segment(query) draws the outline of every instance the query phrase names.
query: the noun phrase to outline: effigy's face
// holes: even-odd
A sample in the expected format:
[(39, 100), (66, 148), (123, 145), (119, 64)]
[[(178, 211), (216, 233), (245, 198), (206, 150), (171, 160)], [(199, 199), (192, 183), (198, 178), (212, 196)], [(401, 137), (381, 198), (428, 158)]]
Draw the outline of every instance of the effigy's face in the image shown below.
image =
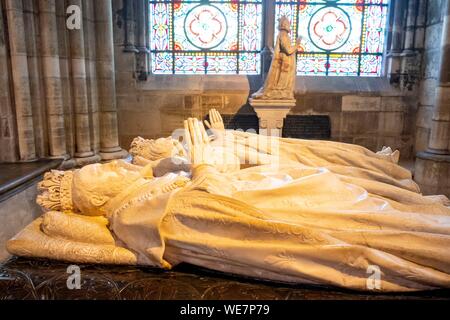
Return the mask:
[(139, 156), (151, 161), (154, 161), (175, 156), (185, 156), (185, 153), (179, 141), (176, 140), (170, 137), (165, 138), (153, 139), (145, 139), (140, 137), (136, 137), (133, 141), (131, 145), (130, 153), (134, 156)]
[(153, 145), (152, 147), (157, 149), (161, 151), (161, 156), (167, 157), (178, 156), (184, 156), (185, 154), (183, 151), (181, 144), (176, 140), (171, 137), (166, 137), (168, 138), (161, 138), (154, 140)]
[(140, 171), (131, 170), (124, 164), (120, 161), (114, 161), (106, 164), (94, 164), (86, 166), (76, 172), (74, 175), (72, 187), (72, 194), (74, 207), (83, 214), (88, 215), (105, 215), (104, 207), (109, 199), (113, 198), (141, 177)]

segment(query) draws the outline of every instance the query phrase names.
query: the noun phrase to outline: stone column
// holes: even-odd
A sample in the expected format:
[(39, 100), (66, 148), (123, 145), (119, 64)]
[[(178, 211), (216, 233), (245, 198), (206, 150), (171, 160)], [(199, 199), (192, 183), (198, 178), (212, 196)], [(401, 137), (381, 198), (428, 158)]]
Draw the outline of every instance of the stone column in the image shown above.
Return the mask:
[(409, 0), (408, 2), (407, 15), (405, 32), (404, 51), (408, 52), (409, 51), (414, 51), (415, 45), (414, 47), (415, 41), (414, 42), (415, 34), (415, 26), (416, 24), (418, 4), (419, 0)]
[(96, 50), (97, 58), (98, 92), (100, 119), (100, 154), (103, 160), (108, 160), (126, 157), (128, 153), (119, 147), (118, 136), (117, 111), (116, 102), (115, 74), (114, 73), (114, 57), (112, 15), (112, 5), (111, 0), (95, 0), (95, 6), (96, 20), (97, 46)]
[[(430, 57), (435, 55), (430, 55), (425, 52), (425, 36), (426, 30), (431, 30), (426, 27), (428, 11), (428, 0), (420, 0), (418, 14), (416, 24), (416, 29), (415, 46), (422, 58), (421, 68), (424, 69), (422, 79), (420, 80), (419, 95), (419, 99), (418, 108), (416, 112), (416, 117), (415, 148), (416, 152), (426, 151), (428, 147), (429, 136), (431, 123), (430, 122), (433, 106), (434, 108), (434, 90), (437, 86), (437, 81), (438, 75), (431, 71), (426, 72)], [(433, 45), (428, 44), (426, 50), (428, 53), (437, 51), (440, 46), (440, 43), (433, 43)]]
[(420, 72), (421, 58), (415, 46), (416, 30), (416, 26), (419, 3), (420, 0), (408, 0), (406, 11), (406, 23), (404, 31), (404, 47), (401, 54), (400, 75), (401, 73), (400, 85), (402, 89), (408, 89), (410, 92), (413, 88), (413, 85), (417, 83)]
[(392, 29), (390, 43), (390, 47), (388, 51), (387, 58), (389, 62), (388, 65), (388, 73), (390, 76), (392, 81), (396, 81), (399, 79), (393, 79), (397, 76), (395, 75), (400, 72), (400, 56), (403, 50), (404, 36), (404, 26), (406, 18), (406, 11), (404, 7), (407, 1), (401, 0), (394, 0), (393, 6), (394, 18), (393, 16)]
[(446, 16), (444, 17), (441, 40), (441, 52), (439, 80), (439, 84), (436, 91), (435, 107), (434, 105), (428, 152), (436, 154), (450, 154), (449, 149), (449, 142), (450, 134), (449, 130), (450, 126), (450, 8), (449, 1), (447, 0)]
[(94, 2), (90, 0), (83, 0), (83, 25), (85, 48), (85, 56), (86, 70), (88, 94), (88, 107), (90, 114), (90, 127), (91, 147), (94, 153), (98, 154), (100, 150), (99, 116), (97, 75), (96, 62), (96, 41), (95, 18)]
[(443, 23), (441, 42), (441, 54), (440, 65), (439, 84), (436, 90), (435, 104), (433, 110), (430, 135), (427, 151), (418, 153), (415, 167), (415, 178), (422, 188), (422, 191), (427, 194), (438, 193), (444, 194), (450, 197), (450, 183), (448, 176), (450, 169), (450, 150), (449, 146), (450, 138), (450, 44), (450, 0), (443, 1), (443, 10), (445, 10), (445, 17)]
[[(75, 120), (71, 84), (71, 78), (70, 45), (69, 35), (66, 23), (66, 20), (68, 16), (66, 12), (67, 7), (65, 1), (55, 0), (57, 30), (58, 46), (58, 53), (60, 69), (60, 74), (62, 93), (61, 91), (64, 119), (64, 123), (66, 142), (66, 150), (70, 157), (74, 157), (76, 151), (75, 132)], [(71, 159), (71, 164), (76, 165), (75, 160)]]
[(46, 103), (48, 126), (49, 147), (50, 157), (55, 158), (60, 158), (69, 159), (66, 146), (65, 128), (61, 78), (60, 69), (60, 64), (58, 52), (58, 45), (57, 28), (55, 0), (39, 0), (39, 13), (40, 23), (41, 45), (42, 61)]
[(30, 92), (32, 104), (36, 152), (38, 158), (48, 156), (48, 148), (47, 129), (45, 113), (45, 103), (43, 93), (43, 88), (41, 70), (39, 46), (38, 47), (40, 35), (39, 32), (38, 11), (37, 4), (32, 0), (22, 0), (24, 12), (23, 13), (24, 17), (28, 62), (29, 76)]
[(391, 39), (391, 46), (389, 51), (392, 53), (398, 53), (402, 52), (403, 48), (404, 38), (404, 28), (406, 17), (406, 10), (405, 6), (408, 1), (400, 0), (394, 0), (393, 8), (394, 16), (392, 28)]
[(137, 53), (140, 51), (136, 47), (136, 40), (135, 31), (136, 27), (135, 12), (134, 3), (135, 5), (135, 0), (124, 0), (124, 9), (125, 33), (125, 37), (124, 52), (133, 52)]
[(148, 0), (138, 0), (137, 3), (137, 48), (138, 52), (137, 57), (137, 78), (141, 81), (146, 81), (148, 72), (148, 58), (149, 50), (147, 46), (148, 30)]
[(137, 49), (141, 52), (148, 52), (148, 49), (146, 44), (147, 42), (147, 29), (146, 12), (148, 8), (147, 0), (138, 0), (137, 3), (137, 21), (138, 25), (137, 32)]
[(22, 1), (10, 0), (5, 0), (5, 5), (8, 27), (9, 38), (10, 56), (14, 97), (19, 148), (19, 159), (22, 161), (31, 161), (36, 160), (35, 138), (34, 133), (32, 106), (29, 82), (29, 74), (26, 48)]
[(17, 145), (17, 141), (15, 121), (15, 117), (12, 104), (10, 88), (10, 76), (9, 72), (10, 68), (10, 62), (6, 42), (5, 26), (6, 22), (3, 16), (2, 2), (0, 2), (0, 68), (3, 72), (0, 73), (0, 148), (0, 162), (14, 162), (18, 160), (18, 155), (16, 149)]
[(425, 31), (427, 16), (427, 0), (419, 0), (417, 12), (417, 15), (415, 29), (414, 46), (416, 50), (423, 50), (424, 48), (425, 35)]
[[(70, 58), (72, 81), (72, 95), (74, 108), (75, 124), (75, 160), (79, 166), (100, 161), (100, 156), (94, 154), (91, 147), (91, 142), (89, 116), (86, 73), (85, 50), (83, 28), (79, 30), (69, 30)], [(67, 4), (82, 7), (82, 0), (69, 0)]]

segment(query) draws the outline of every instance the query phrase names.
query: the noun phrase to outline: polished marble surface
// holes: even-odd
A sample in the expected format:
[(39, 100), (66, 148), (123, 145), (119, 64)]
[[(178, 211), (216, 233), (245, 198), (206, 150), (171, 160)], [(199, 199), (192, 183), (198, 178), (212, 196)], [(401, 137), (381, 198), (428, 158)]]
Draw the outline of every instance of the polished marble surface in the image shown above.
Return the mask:
[(264, 300), (295, 300), (302, 299), (306, 300), (329, 299), (350, 300), (393, 299), (397, 300), (414, 299), (441, 299), (450, 300), (450, 290), (443, 290), (427, 292), (402, 294), (370, 294), (327, 288), (308, 286), (296, 286), (258, 281), (230, 276), (187, 265), (177, 267), (172, 271), (164, 271), (150, 268), (111, 266), (80, 265), (81, 273), (81, 290), (68, 290), (67, 285), (68, 274), (67, 267), (71, 264), (44, 260), (31, 260), (20, 258), (13, 258), (0, 267), (0, 299), (123, 299), (127, 300), (136, 299), (161, 300), (177, 299), (188, 300), (194, 299), (217, 300), (251, 299)]
[(49, 170), (57, 168), (63, 161), (58, 159), (54, 160), (47, 160), (43, 159), (38, 161), (33, 162), (15, 163), (0, 163), (0, 202), (9, 194), (15, 189), (28, 182), (39, 177)]

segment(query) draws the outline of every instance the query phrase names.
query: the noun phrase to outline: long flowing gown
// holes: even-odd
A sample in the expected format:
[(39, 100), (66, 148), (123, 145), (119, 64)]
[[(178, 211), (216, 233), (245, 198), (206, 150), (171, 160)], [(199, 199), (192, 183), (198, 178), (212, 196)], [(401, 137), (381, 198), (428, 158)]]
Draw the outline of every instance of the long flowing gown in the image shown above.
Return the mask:
[(317, 168), (296, 164), (278, 166), (264, 165), (245, 169), (232, 174), (222, 174), (207, 164), (194, 168), (192, 181), (183, 187), (178, 181), (186, 178), (172, 173), (156, 179), (139, 179), (108, 203), (108, 219), (56, 212), (50, 212), (37, 220), (8, 242), (8, 250), (15, 255), (48, 258), (81, 263), (129, 264), (148, 265), (167, 269), (182, 262), (230, 273), (263, 279), (308, 284), (331, 285), (360, 290), (367, 290), (368, 270), (374, 266), (381, 271), (381, 291), (408, 291), (450, 287), (450, 210), (437, 198), (425, 197), (398, 187), (363, 178), (368, 189), (348, 182), (340, 176), (325, 168)]
[(248, 132), (227, 130), (223, 132), (214, 132), (219, 137), (211, 144), (217, 148), (222, 148), (238, 156), (242, 167), (269, 164), (300, 164), (313, 167), (323, 167), (360, 186), (366, 188), (371, 187), (365, 180), (381, 182), (387, 185), (393, 185), (411, 192), (417, 193), (421, 191), (412, 178), (411, 172), (390, 160), (389, 156), (377, 154), (361, 146), (331, 141), (308, 140), (276, 137), (260, 135)]
[(435, 200), (411, 192), (406, 198), (399, 187), (389, 186), (393, 201), (346, 182), (327, 169), (288, 165), (275, 168), (262, 166), (246, 169), (232, 175), (219, 174), (213, 167), (203, 166), (195, 170), (193, 183), (182, 189), (156, 197), (146, 197), (150, 192), (146, 187), (135, 195), (123, 198), (118, 210), (113, 211), (110, 219), (112, 232), (130, 249), (137, 254), (140, 263), (166, 268), (184, 262), (220, 271), (270, 280), (337, 286), (367, 291), (368, 268), (375, 266), (381, 270), (381, 291), (406, 291), (450, 287), (450, 210)]

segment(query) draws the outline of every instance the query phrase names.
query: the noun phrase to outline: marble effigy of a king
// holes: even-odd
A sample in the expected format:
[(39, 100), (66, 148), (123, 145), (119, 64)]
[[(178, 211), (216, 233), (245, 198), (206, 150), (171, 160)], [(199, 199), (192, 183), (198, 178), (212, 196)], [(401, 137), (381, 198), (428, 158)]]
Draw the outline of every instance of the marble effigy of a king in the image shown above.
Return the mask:
[[(336, 174), (326, 167), (304, 165), (298, 162), (288, 161), (277, 164), (262, 164), (243, 169), (231, 170), (217, 162), (219, 153), (227, 154), (231, 150), (214, 147), (202, 124), (195, 119), (187, 119), (185, 123), (186, 140), (185, 151), (173, 156), (189, 159), (169, 166), (163, 161), (166, 154), (164, 145), (179, 151), (176, 142), (166, 139), (148, 144), (150, 148), (140, 151), (146, 153), (149, 161), (144, 167), (122, 161), (89, 165), (75, 171), (55, 171), (47, 174), (40, 187), (38, 202), (48, 211), (8, 242), (8, 249), (12, 254), (82, 263), (145, 265), (169, 269), (183, 262), (228, 273), (275, 281), (336, 286), (358, 290), (373, 290), (367, 285), (368, 270), (375, 265), (380, 272), (379, 283), (375, 289), (382, 291), (410, 291), (450, 287), (450, 212), (448, 199), (444, 197), (427, 197), (403, 187), (363, 174), (351, 180), (351, 174)], [(380, 155), (369, 154), (380, 167), (389, 162)], [(366, 151), (358, 150), (361, 157)]]

